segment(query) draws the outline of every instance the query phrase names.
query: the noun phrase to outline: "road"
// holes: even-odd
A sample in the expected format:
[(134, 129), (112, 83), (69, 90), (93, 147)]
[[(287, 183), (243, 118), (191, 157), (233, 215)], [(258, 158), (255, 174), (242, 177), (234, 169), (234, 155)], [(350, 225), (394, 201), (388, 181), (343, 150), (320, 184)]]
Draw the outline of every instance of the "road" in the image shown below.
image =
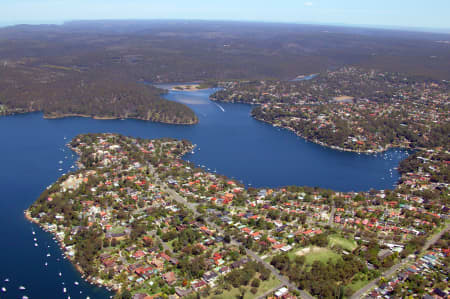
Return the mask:
[[(356, 299), (361, 298), (374, 287), (379, 280), (379, 278), (378, 278), (374, 280), (373, 280), (362, 288), (360, 289), (351, 296), (351, 299)], [(384, 277), (388, 277), (390, 276), (413, 260), (412, 259), (406, 258), (407, 259), (403, 259), (400, 263), (396, 264), (384, 272), (383, 272), (381, 276)], [(429, 247), (435, 243), (441, 238), (444, 233), (450, 229), (450, 224), (449, 224), (441, 232), (437, 233), (430, 238), (424, 245), (421, 251), (423, 252), (427, 250), (428, 250)]]
[(300, 294), (301, 298), (309, 299), (313, 299), (313, 297), (290, 282), (289, 279), (279, 273), (277, 269), (259, 257), (259, 255), (248, 249), (246, 249), (246, 253), (250, 256), (255, 260), (262, 263), (265, 267), (271, 271), (271, 273), (285, 285), (289, 288), (298, 291)]
[[(355, 292), (350, 298), (351, 299), (356, 299), (361, 298), (369, 291), (376, 286), (380, 278), (376, 278), (378, 279), (373, 280), (362, 288)], [(396, 264), (384, 272), (383, 272), (381, 276), (386, 277), (388, 277), (393, 274), (404, 266), (409, 262), (412, 260), (408, 259), (405, 259), (400, 262), (400, 263)]]
[(267, 291), (263, 294), (257, 297), (257, 299), (265, 299), (270, 295), (277, 291), (279, 289), (283, 287), (285, 285), (282, 283), (277, 286)]
[(331, 228), (334, 224), (334, 217), (336, 209), (335, 207), (334, 200), (333, 202), (332, 209), (330, 213), (329, 222), (328, 220), (328, 224)]
[[(278, 270), (268, 263), (261, 259), (259, 255), (252, 251), (246, 248), (247, 255), (251, 257), (255, 260), (263, 264), (266, 268), (270, 270), (273, 275), (282, 282), (282, 285), (286, 285), (291, 289), (297, 290), (300, 294), (302, 298), (307, 299), (313, 299), (313, 297), (290, 282), (289, 279), (279, 273)], [(174, 200), (190, 209), (195, 216), (201, 215), (196, 210), (197, 205), (189, 202), (181, 196), (174, 190), (170, 188), (163, 182), (163, 188)], [(205, 222), (211, 227), (223, 235), (225, 235), (225, 233), (220, 227), (206, 219), (205, 218)], [(240, 243), (233, 239), (232, 239), (230, 244), (238, 246), (241, 245)]]
[(422, 249), (422, 251), (424, 251), (428, 250), (430, 246), (434, 244), (441, 238), (443, 234), (450, 230), (450, 224), (448, 224), (441, 232), (437, 233), (431, 238), (427, 241)]

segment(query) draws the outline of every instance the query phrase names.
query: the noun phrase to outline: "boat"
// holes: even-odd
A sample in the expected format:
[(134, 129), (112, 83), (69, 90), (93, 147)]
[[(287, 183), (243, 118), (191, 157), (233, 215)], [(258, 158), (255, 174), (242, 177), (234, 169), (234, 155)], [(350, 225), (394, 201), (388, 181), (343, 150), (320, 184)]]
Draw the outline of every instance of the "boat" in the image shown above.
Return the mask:
[(33, 239), (36, 243), (37, 239), (36, 238)]
[(45, 256), (50, 257), (51, 256), (50, 253), (46, 253), (48, 254)]
[(36, 243), (33, 245), (36, 247), (38, 247), (38, 244)]
[(8, 290), (4, 287), (2, 287), (1, 290), (2, 292), (6, 292)]
[(27, 296), (22, 296), (22, 299), (29, 299), (29, 297)]
[(74, 282), (75, 285), (79, 285), (79, 282), (77, 281)]
[(60, 159), (59, 164), (62, 164), (64, 162), (61, 160)]
[(63, 292), (66, 293), (67, 291), (67, 289), (65, 288), (63, 288)]
[(32, 231), (32, 234), (35, 235), (35, 231)]
[(23, 286), (19, 286), (19, 290), (24, 290), (27, 289)]
[(61, 277), (62, 275), (62, 273), (60, 271), (58, 275)]
[(5, 282), (9, 282), (10, 281), (9, 278), (7, 278), (3, 281)]
[(47, 266), (48, 264), (48, 262), (44, 262), (46, 263), (43, 265)]

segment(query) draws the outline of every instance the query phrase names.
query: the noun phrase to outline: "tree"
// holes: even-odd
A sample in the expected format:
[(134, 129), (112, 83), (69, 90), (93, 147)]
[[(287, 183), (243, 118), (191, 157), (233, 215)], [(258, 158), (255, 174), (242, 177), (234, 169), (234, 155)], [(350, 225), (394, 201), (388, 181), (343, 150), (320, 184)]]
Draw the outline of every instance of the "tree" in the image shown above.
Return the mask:
[(260, 285), (260, 281), (261, 283), (260, 279), (256, 278), (251, 282), (251, 286), (255, 288), (258, 288)]
[(121, 293), (117, 293), (114, 298), (115, 299), (132, 299), (132, 295), (131, 295), (130, 291), (126, 290), (122, 291)]

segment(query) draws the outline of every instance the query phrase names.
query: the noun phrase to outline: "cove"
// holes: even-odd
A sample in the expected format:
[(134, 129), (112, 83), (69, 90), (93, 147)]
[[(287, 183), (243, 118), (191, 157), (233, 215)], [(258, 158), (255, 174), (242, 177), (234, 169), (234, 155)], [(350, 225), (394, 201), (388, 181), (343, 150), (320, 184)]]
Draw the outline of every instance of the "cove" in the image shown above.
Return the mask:
[[(199, 124), (192, 126), (159, 124), (136, 120), (97, 120), (85, 118), (70, 118), (51, 120), (43, 119), (41, 113), (0, 117), (0, 237), (0, 287), (6, 287), (7, 291), (0, 298), (20, 298), (25, 295), (31, 298), (107, 298), (112, 294), (106, 290), (85, 283), (70, 263), (62, 258), (61, 252), (48, 233), (44, 232), (24, 218), (23, 211), (39, 196), (42, 191), (62, 174), (71, 170), (76, 158), (65, 146), (76, 134), (109, 132), (145, 138), (171, 137), (189, 140), (198, 146), (194, 154), (185, 155), (185, 159), (241, 181), (250, 187), (276, 187), (288, 185), (300, 185), (317, 186), (344, 191), (392, 188), (398, 180), (398, 173), (394, 168), (408, 155), (407, 151), (393, 149), (381, 154), (369, 155), (335, 151), (303, 140), (291, 132), (255, 120), (250, 116), (251, 106), (243, 104), (214, 103), (209, 100), (209, 95), (215, 90), (207, 89), (198, 91), (172, 91), (165, 95), (167, 99), (187, 104), (196, 112), (199, 118)], [(27, 290), (18, 290), (22, 284)], [(4, 282), (4, 278), (9, 278), (10, 282)], [(68, 292), (63, 293), (64, 286)]]

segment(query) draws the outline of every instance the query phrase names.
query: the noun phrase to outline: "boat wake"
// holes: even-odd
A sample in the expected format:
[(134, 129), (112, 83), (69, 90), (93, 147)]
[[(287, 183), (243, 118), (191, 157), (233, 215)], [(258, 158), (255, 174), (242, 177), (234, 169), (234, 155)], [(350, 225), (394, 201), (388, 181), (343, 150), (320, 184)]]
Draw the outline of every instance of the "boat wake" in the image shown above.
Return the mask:
[(221, 112), (225, 112), (225, 110), (222, 106), (217, 103), (215, 103), (219, 108), (220, 109), (223, 111)]

